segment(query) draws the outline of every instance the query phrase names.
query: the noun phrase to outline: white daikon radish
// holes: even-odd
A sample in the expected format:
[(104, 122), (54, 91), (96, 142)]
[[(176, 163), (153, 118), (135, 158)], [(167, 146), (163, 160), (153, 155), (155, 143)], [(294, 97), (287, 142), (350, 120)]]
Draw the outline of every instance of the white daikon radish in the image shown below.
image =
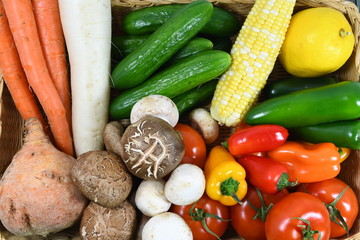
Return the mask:
[(71, 80), (72, 110), (72, 125), (75, 150), (77, 156), (85, 152), (93, 150), (102, 150), (104, 147), (102, 136), (103, 131), (108, 120), (108, 108), (110, 97), (110, 85), (111, 33), (111, 0), (59, 0), (59, 5), (63, 30), (69, 56)]

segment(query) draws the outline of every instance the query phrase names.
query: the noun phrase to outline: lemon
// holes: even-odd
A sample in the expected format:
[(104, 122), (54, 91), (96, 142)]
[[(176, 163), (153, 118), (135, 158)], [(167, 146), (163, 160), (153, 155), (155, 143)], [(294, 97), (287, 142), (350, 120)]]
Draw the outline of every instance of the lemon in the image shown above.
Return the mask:
[(315, 77), (324, 75), (335, 71), (341, 67), (349, 58), (353, 50), (355, 42), (355, 38), (351, 26), (345, 17), (341, 12), (331, 8), (325, 7), (317, 7), (300, 11), (293, 15), (288, 28), (279, 56), (280, 62), (287, 72), (295, 76), (302, 77)]

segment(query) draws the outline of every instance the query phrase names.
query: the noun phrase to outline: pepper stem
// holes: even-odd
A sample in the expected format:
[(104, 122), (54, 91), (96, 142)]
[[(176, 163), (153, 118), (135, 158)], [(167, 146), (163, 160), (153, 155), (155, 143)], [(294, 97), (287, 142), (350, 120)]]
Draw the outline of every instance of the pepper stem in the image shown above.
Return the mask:
[(318, 236), (317, 240), (320, 240), (321, 238), (321, 232), (317, 230), (313, 230), (311, 229), (311, 225), (310, 221), (307, 220), (302, 218), (296, 217), (290, 219), (297, 219), (302, 221), (306, 224), (304, 225), (296, 225), (301, 228), (302, 228), (302, 230), (303, 240), (314, 240), (314, 235), (317, 234), (318, 234)]
[(221, 183), (220, 190), (222, 195), (229, 196), (231, 196), (235, 201), (241, 205), (243, 205), (243, 203), (236, 194), (238, 190), (240, 182), (231, 177)]
[(228, 149), (228, 142), (226, 141), (224, 142), (222, 142), (221, 145), (227, 149)]
[(336, 207), (336, 205), (338, 202), (343, 196), (346, 191), (349, 187), (348, 185), (347, 187), (342, 190), (343, 191), (339, 193), (332, 203), (328, 204), (324, 203), (329, 212), (330, 216), (330, 220), (334, 222), (339, 225), (346, 230), (347, 236), (349, 235), (349, 230), (348, 226), (346, 222), (342, 216), (340, 212)]
[(231, 221), (231, 219), (226, 220), (214, 214), (208, 213), (203, 209), (195, 207), (197, 202), (195, 202), (191, 208), (189, 210), (189, 212), (188, 212), (191, 217), (193, 221), (200, 221), (204, 229), (210, 234), (214, 236), (219, 240), (221, 240), (221, 239), (217, 234), (210, 230), (206, 222), (206, 218), (210, 217), (222, 221)]

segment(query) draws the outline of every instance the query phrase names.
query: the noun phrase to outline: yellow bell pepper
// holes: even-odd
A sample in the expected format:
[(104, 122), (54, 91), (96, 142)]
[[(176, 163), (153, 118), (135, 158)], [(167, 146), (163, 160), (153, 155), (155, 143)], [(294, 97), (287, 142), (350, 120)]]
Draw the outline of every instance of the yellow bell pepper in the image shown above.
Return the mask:
[(241, 200), (243, 199), (247, 192), (247, 183), (245, 179), (246, 175), (245, 169), (240, 165), (228, 151), (225, 147), (221, 146), (214, 146), (211, 150), (205, 163), (204, 170), (206, 181), (206, 194), (212, 199), (218, 201), (224, 205), (228, 206), (232, 206), (238, 204), (242, 204)]

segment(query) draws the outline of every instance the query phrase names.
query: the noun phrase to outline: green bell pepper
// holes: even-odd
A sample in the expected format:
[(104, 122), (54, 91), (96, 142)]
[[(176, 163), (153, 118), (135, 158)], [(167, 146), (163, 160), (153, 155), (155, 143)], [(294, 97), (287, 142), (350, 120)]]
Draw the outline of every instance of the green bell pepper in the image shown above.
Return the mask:
[(330, 142), (339, 147), (349, 148), (355, 150), (360, 149), (360, 122), (359, 118), (354, 120), (336, 121), (337, 122), (326, 123), (313, 126), (308, 126), (288, 129), (291, 136), (304, 141), (312, 143)]
[(270, 124), (277, 124), (287, 128), (309, 126), (335, 121), (356, 119), (360, 117), (360, 82), (344, 81), (337, 83), (325, 86), (302, 90), (294, 92), (281, 96), (265, 100), (257, 105), (248, 112), (245, 118), (245, 122), (249, 125)]
[(271, 98), (276, 97), (283, 95), (300, 90), (318, 87), (335, 83), (339, 82), (336, 79), (328, 77), (308, 78), (299, 78), (295, 77), (293, 78), (278, 79), (276, 80), (268, 81), (264, 88), (263, 92), (265, 97), (267, 98)]

